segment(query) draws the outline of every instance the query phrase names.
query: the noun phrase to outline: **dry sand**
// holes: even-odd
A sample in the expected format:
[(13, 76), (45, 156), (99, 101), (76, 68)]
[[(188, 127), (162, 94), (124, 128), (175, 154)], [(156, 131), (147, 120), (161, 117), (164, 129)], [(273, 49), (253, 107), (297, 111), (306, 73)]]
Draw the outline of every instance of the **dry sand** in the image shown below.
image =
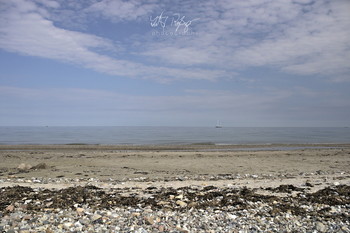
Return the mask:
[[(107, 182), (112, 180), (117, 181), (128, 181), (118, 185), (132, 186), (140, 180), (150, 182), (154, 185), (167, 186), (184, 186), (193, 184), (240, 185), (255, 187), (260, 186), (275, 186), (281, 184), (291, 184), (300, 185), (311, 182), (321, 187), (335, 183), (350, 184), (350, 145), (262, 145), (219, 146), (211, 145), (165, 146), (138, 146), (76, 145), (38, 145), (0, 146), (0, 178), (3, 182), (1, 186), (11, 185), (12, 180), (24, 180), (33, 178), (76, 178), (78, 182), (91, 179)], [(39, 164), (46, 164), (42, 169), (28, 169)], [(23, 169), (19, 169), (20, 164), (26, 165)], [(103, 182), (99, 184), (103, 187)]]

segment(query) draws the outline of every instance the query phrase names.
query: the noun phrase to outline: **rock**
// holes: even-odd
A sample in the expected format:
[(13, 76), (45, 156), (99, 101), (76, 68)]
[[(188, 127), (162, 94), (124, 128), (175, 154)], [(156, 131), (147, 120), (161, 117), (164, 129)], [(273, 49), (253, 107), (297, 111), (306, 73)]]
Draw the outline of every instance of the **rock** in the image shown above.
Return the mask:
[(74, 223), (74, 226), (77, 228), (81, 228), (84, 226), (78, 221)]
[(160, 232), (164, 232), (165, 228), (163, 225), (160, 225), (158, 228), (159, 233)]
[(151, 216), (147, 217), (145, 217), (145, 223), (148, 225), (153, 225), (154, 223), (154, 218)]
[(5, 210), (10, 211), (8, 212), (12, 212), (13, 211), (15, 207), (12, 205), (8, 205), (10, 206), (7, 206)]
[(69, 230), (73, 225), (73, 223), (69, 222), (67, 222), (63, 224), (63, 228), (67, 230)]
[(139, 212), (135, 212), (131, 214), (133, 218), (134, 217), (139, 217), (140, 215), (140, 213)]
[(229, 219), (235, 220), (238, 216), (237, 215), (228, 213), (227, 215)]
[(52, 201), (45, 204), (46, 207), (50, 207), (53, 203)]
[(166, 205), (169, 205), (170, 203), (171, 202), (164, 201), (160, 201), (156, 204), (164, 206)]
[(314, 187), (314, 185), (309, 181), (308, 180), (305, 184), (305, 186), (310, 187)]
[(327, 231), (327, 227), (321, 222), (317, 222), (316, 225), (316, 230), (320, 232), (326, 232)]
[(45, 232), (46, 233), (54, 233), (54, 231), (52, 231), (50, 227), (48, 227)]
[(27, 215), (23, 217), (22, 220), (27, 221), (32, 219), (32, 216), (31, 215)]
[(92, 221), (94, 222), (98, 221), (102, 219), (102, 216), (98, 214), (94, 214), (91, 218)]
[(25, 200), (24, 205), (26, 205), (32, 202), (32, 199), (27, 199), (29, 200)]
[(29, 233), (31, 232), (27, 229), (22, 229), (21, 228), (20, 233)]
[(32, 168), (33, 167), (29, 164), (21, 163), (17, 168), (21, 171), (26, 171)]
[(188, 207), (192, 208), (197, 206), (198, 205), (197, 202), (192, 202), (190, 203), (189, 203)]
[(187, 203), (183, 201), (179, 200), (175, 202), (177, 203), (176, 204), (183, 208), (187, 206)]
[(76, 207), (76, 212), (81, 215), (84, 214), (85, 210), (86, 209), (82, 208), (78, 207), (77, 209)]
[(47, 169), (48, 167), (49, 166), (45, 163), (40, 163), (36, 165), (31, 168), (31, 169), (35, 170), (40, 169)]
[(189, 233), (189, 230), (184, 228), (181, 228), (181, 226), (177, 226), (176, 228), (179, 232), (184, 233)]

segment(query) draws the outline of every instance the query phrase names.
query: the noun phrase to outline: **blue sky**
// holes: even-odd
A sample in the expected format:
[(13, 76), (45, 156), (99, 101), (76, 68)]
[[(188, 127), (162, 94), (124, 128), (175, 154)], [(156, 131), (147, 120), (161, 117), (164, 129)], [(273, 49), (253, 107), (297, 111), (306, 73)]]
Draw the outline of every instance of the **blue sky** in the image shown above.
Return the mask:
[(31, 125), (35, 126), (53, 125), (180, 126), (214, 126), (219, 119), (226, 126), (350, 126), (350, 2), (346, 0), (224, 0), (208, 1), (186, 0), (179, 1), (141, 0), (124, 1), (120, 0), (31, 0), (0, 0), (0, 125)]

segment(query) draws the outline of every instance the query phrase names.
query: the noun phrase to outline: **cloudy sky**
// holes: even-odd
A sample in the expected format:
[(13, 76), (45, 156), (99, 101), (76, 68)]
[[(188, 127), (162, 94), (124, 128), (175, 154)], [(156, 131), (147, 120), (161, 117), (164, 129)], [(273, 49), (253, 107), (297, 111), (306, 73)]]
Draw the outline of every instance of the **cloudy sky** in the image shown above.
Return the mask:
[(0, 125), (63, 125), (214, 126), (219, 119), (224, 126), (350, 126), (350, 0), (182, 0), (178, 1), (166, 0), (0, 0)]

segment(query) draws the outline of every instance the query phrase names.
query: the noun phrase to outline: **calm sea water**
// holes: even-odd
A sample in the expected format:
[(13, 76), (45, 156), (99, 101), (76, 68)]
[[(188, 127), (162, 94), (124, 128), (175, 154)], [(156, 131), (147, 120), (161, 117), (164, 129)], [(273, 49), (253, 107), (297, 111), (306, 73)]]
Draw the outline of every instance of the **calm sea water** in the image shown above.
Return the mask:
[(328, 127), (322, 128), (313, 127), (307, 128), (261, 127), (226, 127), (222, 128), (206, 127), (0, 127), (0, 144), (69, 144), (73, 143), (96, 144), (134, 144), (138, 145), (153, 144), (181, 144), (204, 143), (227, 144), (258, 144), (281, 143), (295, 144), (302, 143), (350, 143), (350, 128), (332, 128)]

